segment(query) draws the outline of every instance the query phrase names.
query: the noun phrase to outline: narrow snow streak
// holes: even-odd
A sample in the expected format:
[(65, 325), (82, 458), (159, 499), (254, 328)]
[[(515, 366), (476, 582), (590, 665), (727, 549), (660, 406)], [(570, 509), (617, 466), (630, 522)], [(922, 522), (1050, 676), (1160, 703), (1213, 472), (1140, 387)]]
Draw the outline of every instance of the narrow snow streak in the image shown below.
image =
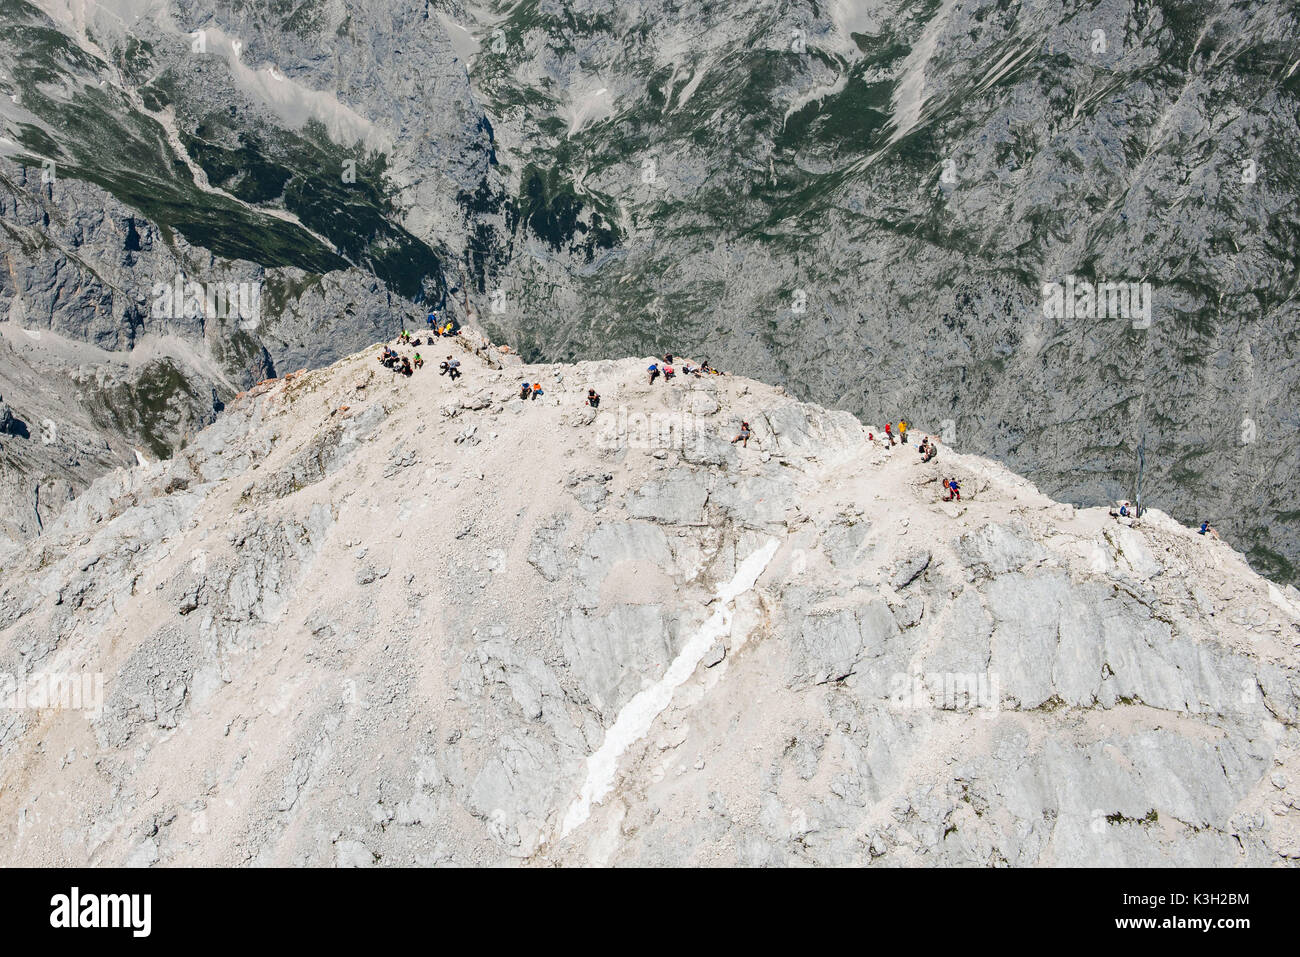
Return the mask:
[(742, 562), (732, 580), (720, 586), (716, 595), (717, 609), (688, 641), (657, 683), (637, 694), (620, 711), (615, 721), (607, 731), (600, 748), (587, 758), (587, 776), (580, 793), (568, 810), (563, 821), (561, 837), (566, 836), (589, 818), (592, 805), (602, 800), (612, 789), (620, 758), (628, 748), (647, 733), (654, 720), (669, 704), (675, 690), (693, 674), (701, 658), (714, 642), (730, 632), (732, 621), (731, 601), (751, 589), (779, 547), (779, 540), (771, 539)]
[(926, 70), (949, 15), (956, 4), (956, 0), (944, 0), (934, 17), (927, 25), (920, 39), (904, 62), (902, 78), (895, 87), (892, 98), (893, 115), (895, 129), (889, 140), (891, 144), (900, 140), (919, 123), (926, 99)]

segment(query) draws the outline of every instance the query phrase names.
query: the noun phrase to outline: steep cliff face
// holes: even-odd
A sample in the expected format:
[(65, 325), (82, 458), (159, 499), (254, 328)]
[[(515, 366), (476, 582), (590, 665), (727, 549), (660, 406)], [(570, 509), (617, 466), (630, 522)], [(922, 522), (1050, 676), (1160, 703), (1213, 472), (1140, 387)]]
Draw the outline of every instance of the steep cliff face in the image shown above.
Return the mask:
[[(465, 287), (482, 327), (532, 360), (561, 361), (685, 347), (867, 421), (913, 416), (942, 427), (952, 445), (1002, 461), (1057, 497), (1085, 505), (1132, 493), (1137, 445), (1146, 437), (1147, 498), (1186, 523), (1208, 516), (1270, 578), (1295, 581), (1300, 532), (1287, 490), (1296, 465), (1295, 265), (1300, 21), (1288, 3), (950, 0), (812, 3), (514, 2), (484, 6), (424, 0), (342, 0), (314, 5), (207, 0), (0, 0), (0, 240), (10, 245), (0, 277), (0, 315), (24, 329), (51, 330), (122, 353), (142, 338), (176, 335), (205, 359), (149, 373), (164, 380), (170, 414), (96, 426), (109, 445), (175, 449), (208, 415), (213, 387), (223, 401), (259, 370), (322, 366), (437, 305), (463, 318)], [(261, 281), (266, 293), (259, 327), (142, 317), (141, 292), (180, 273), (206, 282)], [(1071, 282), (1136, 284), (1142, 305), (1044, 314), (1044, 285)], [(30, 187), (52, 162), (56, 182)]]
[[(728, 864), (1276, 864), (1300, 859), (1299, 595), (1256, 576), (1240, 554), (1153, 511), (1136, 527), (1052, 501), (999, 465), (945, 447), (923, 464), (914, 443), (888, 449), (851, 415), (797, 402), (782, 390), (730, 375), (647, 383), (644, 359), (522, 366), (474, 336), (421, 351), (434, 361), (451, 351), (466, 374), (454, 384), (428, 366), (406, 379), (379, 366), (374, 350), (246, 392), (173, 459), (106, 474), (0, 570), (0, 671), (24, 677), (25, 706), (0, 713), (0, 855), (7, 864)], [(58, 681), (81, 692), (82, 710), (38, 707)], [(962, 501), (941, 501), (940, 480), (959, 478)], [(540, 399), (518, 398), (522, 379), (544, 386)], [(743, 419), (754, 427), (748, 446), (731, 443)], [(583, 403), (588, 387), (603, 397), (598, 411)]]

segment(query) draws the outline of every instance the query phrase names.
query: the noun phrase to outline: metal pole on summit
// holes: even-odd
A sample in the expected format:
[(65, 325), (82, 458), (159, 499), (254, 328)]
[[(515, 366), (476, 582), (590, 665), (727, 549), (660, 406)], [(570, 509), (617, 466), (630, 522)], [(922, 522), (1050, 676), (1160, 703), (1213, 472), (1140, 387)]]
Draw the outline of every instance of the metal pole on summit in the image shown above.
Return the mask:
[(1138, 469), (1137, 484), (1135, 500), (1135, 517), (1141, 518), (1142, 513), (1142, 483), (1144, 474), (1145, 460), (1145, 434), (1143, 434), (1138, 450)]

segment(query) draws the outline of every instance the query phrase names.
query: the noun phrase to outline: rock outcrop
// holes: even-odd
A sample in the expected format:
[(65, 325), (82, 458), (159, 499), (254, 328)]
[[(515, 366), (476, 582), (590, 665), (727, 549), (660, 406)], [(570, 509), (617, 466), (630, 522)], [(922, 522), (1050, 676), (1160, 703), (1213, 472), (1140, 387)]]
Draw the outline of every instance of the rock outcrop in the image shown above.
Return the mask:
[[(248, 390), (172, 460), (112, 471), (70, 502), (37, 538), (0, 560), (0, 672), (22, 678), (25, 698), (0, 714), (0, 853), (4, 864), (297, 865), (571, 864), (1272, 865), (1300, 861), (1300, 595), (1255, 575), (1239, 553), (1151, 511), (1137, 526), (1052, 501), (1003, 467), (946, 448), (924, 465), (912, 445), (885, 448), (853, 416), (799, 403), (780, 390), (729, 375), (647, 384), (644, 359), (506, 367), (483, 342), (455, 347), (466, 374), (454, 385), (429, 365), (408, 380), (380, 367), (372, 351)], [(942, 502), (940, 479), (959, 477), (964, 500)], [(81, 690), (80, 707), (50, 707), (57, 689)], [(756, 430), (747, 448), (730, 442), (742, 417)], [(523, 378), (545, 384), (541, 399), (518, 399)], [(598, 412), (582, 404), (589, 386), (603, 396)]]

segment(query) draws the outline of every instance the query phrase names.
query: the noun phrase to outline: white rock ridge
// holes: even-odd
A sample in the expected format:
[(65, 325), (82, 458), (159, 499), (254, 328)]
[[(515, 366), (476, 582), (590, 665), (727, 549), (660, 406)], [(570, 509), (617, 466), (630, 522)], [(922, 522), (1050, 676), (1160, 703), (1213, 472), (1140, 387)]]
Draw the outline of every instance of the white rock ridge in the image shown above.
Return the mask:
[[(1298, 596), (1253, 574), (1239, 554), (1152, 511), (1138, 527), (1052, 501), (1003, 467), (945, 448), (923, 465), (914, 444), (885, 449), (852, 416), (797, 402), (778, 389), (729, 376), (647, 383), (644, 359), (519, 367), (472, 338), (420, 348), (428, 364), (408, 380), (380, 367), (373, 350), (245, 393), (174, 459), (111, 472), (74, 501), (35, 539), (0, 559), (0, 672), (13, 676), (0, 717), (0, 861), (6, 864), (371, 865), (497, 864), (1274, 865), (1300, 860)], [(452, 351), (466, 374), (453, 384), (435, 368)], [(963, 501), (940, 501), (940, 479), (960, 478)], [(541, 399), (518, 399), (523, 378), (544, 385)], [(747, 448), (731, 442), (742, 418), (755, 428)], [(583, 404), (589, 386), (603, 396), (599, 413)]]

